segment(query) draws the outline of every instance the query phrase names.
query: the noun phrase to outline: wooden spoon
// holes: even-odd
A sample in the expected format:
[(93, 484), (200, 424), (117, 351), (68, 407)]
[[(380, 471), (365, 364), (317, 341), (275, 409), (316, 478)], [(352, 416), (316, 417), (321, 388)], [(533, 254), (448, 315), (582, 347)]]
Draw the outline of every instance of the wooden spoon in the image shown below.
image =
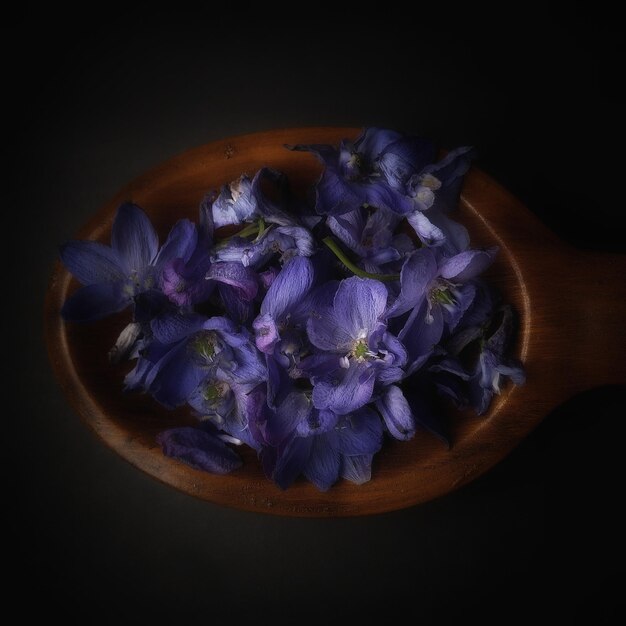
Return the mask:
[[(58, 262), (54, 270), (45, 307), (46, 332), (50, 359), (61, 386), (76, 410), (104, 441), (127, 460), (149, 474), (185, 492), (213, 502), (242, 509), (298, 516), (342, 516), (372, 514), (410, 506), (442, 495), (476, 478), (503, 458), (552, 409), (576, 393), (603, 384), (626, 383), (623, 361), (626, 350), (626, 256), (578, 251), (564, 244), (515, 198), (485, 174), (474, 168), (467, 177), (457, 218), (469, 227), (473, 245), (500, 245), (501, 252), (489, 276), (519, 313), (518, 357), (525, 363), (528, 381), (524, 387), (507, 386), (483, 418), (467, 413), (453, 419), (452, 444), (450, 451), (429, 434), (419, 432), (411, 442), (388, 441), (374, 463), (372, 481), (359, 487), (343, 480), (324, 494), (303, 480), (283, 492), (265, 477), (253, 451), (243, 449), (244, 467), (227, 476), (210, 475), (165, 457), (155, 442), (157, 432), (180, 423), (194, 423), (187, 410), (166, 411), (148, 396), (122, 393), (122, 379), (130, 364), (110, 366), (106, 354), (130, 316), (128, 312), (90, 325), (65, 324), (59, 314), (64, 300), (78, 285)], [(184, 217), (197, 220), (197, 206), (207, 191), (267, 165), (286, 173), (295, 187), (303, 188), (315, 181), (321, 168), (310, 154), (286, 151), (284, 144), (309, 143), (338, 143), (342, 138), (358, 136), (354, 128), (307, 128), (264, 132), (211, 143), (189, 151), (156, 168), (126, 186), (89, 221), (76, 237), (109, 243), (113, 215), (121, 201), (132, 200), (147, 210), (162, 238), (177, 219)]]

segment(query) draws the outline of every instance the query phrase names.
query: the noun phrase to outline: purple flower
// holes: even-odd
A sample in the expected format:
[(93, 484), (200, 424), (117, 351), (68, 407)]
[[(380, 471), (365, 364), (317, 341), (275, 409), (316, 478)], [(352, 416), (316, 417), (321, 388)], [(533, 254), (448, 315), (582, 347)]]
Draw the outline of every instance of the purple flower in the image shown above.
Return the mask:
[(268, 444), (262, 449), (261, 457), (266, 473), (284, 490), (302, 473), (322, 491), (328, 490), (342, 476), (358, 484), (365, 482), (370, 479), (372, 457), (382, 446), (382, 425), (374, 410), (362, 408), (348, 415), (339, 416), (328, 410), (318, 410), (304, 392), (294, 391), (273, 411), (267, 411), (265, 423), (261, 427)]
[(301, 358), (308, 352), (308, 341), (305, 330), (306, 322), (310, 314), (312, 289), (316, 280), (315, 268), (312, 261), (305, 257), (293, 257), (284, 267), (273, 281), (261, 304), (260, 313), (252, 324), (255, 334), (257, 348), (265, 354), (268, 374), (268, 401), (273, 407), (279, 390), (282, 398), (288, 393), (294, 380), (302, 376), (300, 365)]
[(65, 302), (62, 312), (64, 319), (74, 321), (93, 321), (122, 310), (131, 304), (138, 295), (158, 288), (163, 268), (170, 259), (187, 255), (193, 247), (195, 228), (189, 220), (181, 220), (173, 228), (163, 246), (159, 249), (157, 235), (146, 214), (136, 205), (127, 203), (119, 207), (113, 223), (110, 247), (93, 241), (70, 241), (60, 248), (61, 259), (67, 268), (83, 286)]
[(480, 250), (469, 250), (447, 258), (429, 248), (423, 248), (413, 253), (407, 260), (402, 268), (400, 280), (401, 288), (399, 295), (386, 312), (388, 318), (400, 316), (398, 338), (404, 342), (409, 356), (408, 375), (417, 370), (427, 360), (445, 332), (453, 332), (473, 301), (476, 293), (476, 286), (470, 281), (492, 263), (498, 249)]
[(223, 187), (217, 198), (211, 195), (205, 198), (206, 205), (211, 208), (212, 218), (216, 228), (250, 222), (262, 217), (268, 222), (283, 225), (293, 224), (293, 218), (283, 211), (278, 204), (263, 193), (261, 186), (264, 180), (279, 187), (285, 187), (285, 176), (279, 172), (268, 168), (261, 168), (252, 179), (245, 175)]
[(413, 201), (400, 191), (389, 185), (380, 174), (377, 160), (387, 146), (403, 137), (394, 131), (371, 128), (367, 128), (354, 143), (344, 140), (338, 149), (329, 145), (296, 145), (291, 149), (312, 152), (321, 160), (325, 167), (321, 177), (316, 186), (316, 209), (318, 213), (336, 216), (356, 209), (365, 204), (379, 208), (388, 209), (404, 215), (414, 209)]
[(321, 370), (319, 375), (312, 375), (314, 385), (312, 397), (314, 406), (321, 410), (328, 409), (340, 415), (349, 414), (371, 401), (376, 383), (387, 385), (402, 379), (407, 356), (406, 351), (397, 338), (387, 331), (383, 318), (387, 305), (388, 291), (380, 281), (352, 277), (341, 282), (331, 303), (321, 308), (308, 320), (307, 331), (311, 343), (326, 354), (322, 355), (323, 367), (315, 366)]
[[(127, 385), (131, 388), (143, 387), (165, 406), (173, 408), (188, 402), (201, 385), (226, 382), (255, 385), (264, 380), (266, 376), (265, 368), (258, 352), (251, 342), (248, 332), (225, 317), (204, 318), (195, 315), (185, 324), (181, 324), (181, 320), (173, 317), (163, 322), (147, 352), (138, 362), (135, 370), (127, 376)], [(169, 339), (172, 343), (161, 341)]]
[(506, 306), (498, 312), (501, 316), (498, 324), (491, 334), (484, 337), (481, 341), (481, 350), (469, 381), (470, 391), (470, 397), (476, 411), (480, 415), (486, 412), (494, 394), (500, 394), (501, 377), (508, 377), (517, 385), (523, 384), (525, 380), (525, 374), (520, 363), (512, 359), (507, 358), (506, 353), (509, 346), (513, 330), (513, 313), (510, 307)]
[(349, 248), (360, 257), (364, 269), (369, 272), (379, 272), (379, 266), (403, 259), (406, 255), (415, 250), (415, 246), (409, 237), (404, 233), (395, 234), (396, 229), (402, 217), (390, 210), (359, 207), (359, 208), (341, 215), (327, 217), (327, 223), (333, 234), (337, 237)]

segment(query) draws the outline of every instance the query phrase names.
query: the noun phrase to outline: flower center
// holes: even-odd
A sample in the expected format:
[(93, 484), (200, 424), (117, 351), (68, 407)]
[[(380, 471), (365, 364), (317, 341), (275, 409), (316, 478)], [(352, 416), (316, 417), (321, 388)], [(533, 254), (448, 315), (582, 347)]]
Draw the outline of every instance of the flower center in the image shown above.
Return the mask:
[(209, 362), (212, 362), (214, 358), (221, 350), (219, 338), (214, 331), (201, 331), (192, 339), (190, 346), (195, 353), (203, 359)]
[(432, 190), (438, 190), (442, 185), (441, 181), (437, 178), (431, 174), (426, 174), (420, 179), (420, 184), (425, 187)]
[(449, 287), (447, 286), (439, 285), (430, 290), (430, 299), (434, 302), (441, 304), (448, 305), (452, 305), (456, 303), (454, 298)]
[(366, 342), (361, 340), (357, 342), (353, 350), (353, 354), (357, 359), (362, 360), (369, 355), (369, 348)]
[(208, 383), (203, 390), (202, 393), (204, 400), (213, 408), (215, 408), (229, 390), (228, 383), (217, 381)]

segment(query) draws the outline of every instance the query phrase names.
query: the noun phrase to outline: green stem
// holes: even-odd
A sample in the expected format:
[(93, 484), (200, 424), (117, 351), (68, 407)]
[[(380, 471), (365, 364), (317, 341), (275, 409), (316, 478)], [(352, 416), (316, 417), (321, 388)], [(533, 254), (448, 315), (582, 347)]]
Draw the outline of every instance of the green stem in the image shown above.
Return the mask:
[(251, 223), (246, 226), (240, 230), (228, 236), (218, 240), (216, 246), (217, 249), (223, 249), (233, 237), (240, 237), (244, 238), (251, 235), (255, 235), (259, 232), (261, 228), (259, 224), (255, 223)]
[(263, 217), (260, 217), (258, 223), (258, 232), (257, 239), (260, 239), (265, 231), (266, 226)]
[(260, 226), (256, 223), (251, 223), (233, 235), (234, 236), (242, 237), (242, 238), (246, 237), (250, 235), (256, 235), (259, 231)]
[(354, 264), (346, 255), (332, 237), (328, 236), (321, 240), (349, 270), (359, 277), (373, 279), (381, 281), (392, 281), (399, 280), (400, 276), (399, 274), (377, 274), (364, 271)]

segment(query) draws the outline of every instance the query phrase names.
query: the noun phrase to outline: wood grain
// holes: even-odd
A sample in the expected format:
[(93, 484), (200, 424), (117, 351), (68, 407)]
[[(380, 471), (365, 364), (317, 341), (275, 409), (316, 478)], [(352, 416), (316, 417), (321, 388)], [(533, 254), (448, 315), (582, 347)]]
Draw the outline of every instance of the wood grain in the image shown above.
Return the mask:
[[(473, 169), (467, 177), (457, 218), (469, 227), (474, 245), (500, 245), (501, 251), (489, 277), (518, 311), (520, 323), (517, 351), (527, 370), (528, 384), (519, 388), (507, 386), (486, 417), (478, 418), (469, 413), (452, 418), (452, 448), (448, 450), (427, 433), (420, 433), (409, 443), (389, 441), (375, 460), (372, 481), (360, 487), (343, 480), (325, 494), (303, 480), (283, 492), (265, 478), (253, 451), (244, 451), (244, 467), (228, 476), (211, 476), (164, 457), (154, 438), (160, 430), (182, 422), (193, 422), (186, 410), (166, 411), (147, 396), (122, 393), (122, 379), (129, 365), (109, 366), (106, 353), (129, 318), (128, 312), (91, 325), (65, 324), (59, 315), (63, 302), (77, 285), (59, 263), (54, 269), (45, 306), (46, 333), (51, 364), (70, 403), (103, 441), (134, 465), (161, 481), (200, 498), (241, 509), (293, 516), (341, 516), (373, 514), (414, 505), (442, 495), (476, 478), (503, 458), (554, 407), (577, 392), (602, 384), (626, 383), (623, 361), (626, 345), (623, 325), (626, 318), (626, 256), (581, 252), (564, 245), (514, 197), (480, 170)], [(310, 154), (286, 151), (283, 144), (306, 143), (337, 143), (341, 138), (357, 136), (357, 128), (307, 128), (260, 133), (219, 141), (191, 150), (150, 171), (125, 187), (86, 224), (77, 237), (108, 242), (114, 211), (122, 201), (131, 200), (141, 205), (153, 220), (162, 238), (179, 217), (196, 219), (198, 203), (207, 191), (267, 165), (285, 172), (297, 188), (303, 189), (317, 178), (321, 168)]]

